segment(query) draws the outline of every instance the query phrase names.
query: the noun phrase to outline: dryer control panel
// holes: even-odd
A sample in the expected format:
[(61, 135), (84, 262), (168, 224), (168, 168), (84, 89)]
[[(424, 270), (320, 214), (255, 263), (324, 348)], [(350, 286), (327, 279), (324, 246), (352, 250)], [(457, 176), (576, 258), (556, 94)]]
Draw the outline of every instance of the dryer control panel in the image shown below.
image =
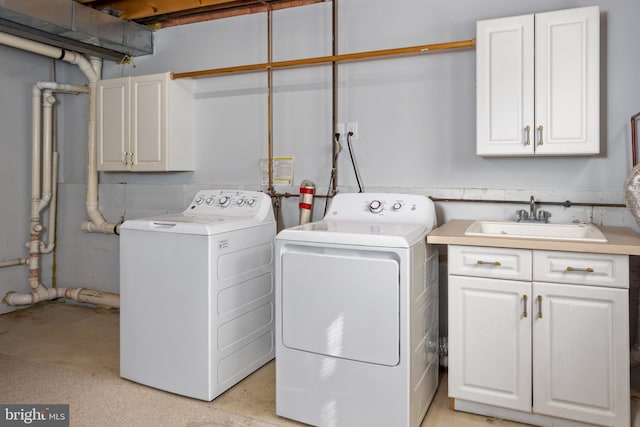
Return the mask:
[(325, 216), (324, 220), (339, 221), (362, 221), (382, 223), (388, 222), (393, 223), (410, 223), (433, 224), (435, 220), (435, 208), (432, 201), (423, 195), (390, 193), (339, 193), (332, 200), (330, 209)]

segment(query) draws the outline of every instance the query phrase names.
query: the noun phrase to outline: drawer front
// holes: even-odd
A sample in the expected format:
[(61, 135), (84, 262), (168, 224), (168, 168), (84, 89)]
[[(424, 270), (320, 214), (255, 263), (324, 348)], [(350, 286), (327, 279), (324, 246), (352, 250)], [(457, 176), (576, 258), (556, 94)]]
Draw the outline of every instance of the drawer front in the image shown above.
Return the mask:
[(534, 251), (533, 270), (533, 280), (536, 281), (601, 286), (623, 288), (629, 288), (629, 263), (627, 255), (597, 254), (549, 251)]
[(451, 245), (448, 247), (449, 269), (449, 274), (467, 276), (531, 281), (532, 277), (532, 255), (531, 250), (523, 249), (501, 248)]

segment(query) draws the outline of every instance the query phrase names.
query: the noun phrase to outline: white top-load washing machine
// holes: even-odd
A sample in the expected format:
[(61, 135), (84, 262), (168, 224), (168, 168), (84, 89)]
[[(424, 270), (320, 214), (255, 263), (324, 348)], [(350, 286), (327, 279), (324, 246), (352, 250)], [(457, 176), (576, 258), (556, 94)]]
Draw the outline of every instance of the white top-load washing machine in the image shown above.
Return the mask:
[(276, 238), (276, 415), (319, 426), (419, 426), (438, 387), (438, 263), (436, 249), (426, 243), (426, 235), (436, 224), (433, 201), (421, 195), (368, 193), (336, 194), (323, 220), (282, 230)]
[(210, 401), (274, 357), (274, 242), (276, 227), (270, 197), (264, 193), (248, 191), (209, 190), (199, 192), (184, 212), (180, 213), (126, 221), (120, 228), (120, 285), (121, 297), (120, 318), (120, 376), (136, 382), (178, 394)]

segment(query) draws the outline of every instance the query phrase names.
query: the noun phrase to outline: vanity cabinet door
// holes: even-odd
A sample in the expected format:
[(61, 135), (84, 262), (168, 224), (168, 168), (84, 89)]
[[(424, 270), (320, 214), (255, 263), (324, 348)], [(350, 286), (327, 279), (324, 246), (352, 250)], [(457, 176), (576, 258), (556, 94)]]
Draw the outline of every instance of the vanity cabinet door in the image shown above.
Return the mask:
[(448, 312), (449, 332), (449, 396), (481, 403), (531, 412), (531, 286), (530, 282), (450, 275), (449, 280)]
[(535, 413), (543, 414), (601, 425), (629, 426), (629, 362), (628, 345), (629, 333), (628, 310), (628, 290), (602, 287), (533, 282), (533, 409)]

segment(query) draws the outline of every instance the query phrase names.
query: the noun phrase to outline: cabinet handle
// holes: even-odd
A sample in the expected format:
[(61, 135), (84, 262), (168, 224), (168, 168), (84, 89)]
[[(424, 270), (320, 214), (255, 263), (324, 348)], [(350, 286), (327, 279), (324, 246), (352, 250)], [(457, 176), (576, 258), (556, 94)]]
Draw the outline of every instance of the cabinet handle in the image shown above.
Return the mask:
[(526, 318), (528, 314), (527, 313), (527, 303), (528, 299), (527, 295), (523, 295), (523, 312), (522, 317), (525, 318)]
[(582, 272), (593, 273), (594, 271), (594, 269), (589, 267), (585, 268), (576, 268), (569, 266), (566, 269), (566, 271), (571, 272)]
[(531, 144), (530, 137), (530, 132), (531, 128), (528, 124), (525, 128), (525, 132), (526, 138), (525, 145), (529, 145)]
[(134, 162), (134, 152), (129, 152), (129, 165), (132, 166), (133, 166)]
[(498, 261), (489, 262), (481, 260), (478, 260), (477, 263), (477, 265), (486, 265), (501, 266), (501, 263)]
[(539, 140), (538, 145), (543, 145), (543, 126), (541, 125), (538, 126), (539, 136)]
[(537, 298), (538, 306), (538, 312), (537, 316), (538, 318), (542, 318), (542, 297), (540, 294)]
[(128, 162), (128, 152), (124, 152), (122, 157), (122, 161), (123, 165), (125, 165), (126, 166)]

